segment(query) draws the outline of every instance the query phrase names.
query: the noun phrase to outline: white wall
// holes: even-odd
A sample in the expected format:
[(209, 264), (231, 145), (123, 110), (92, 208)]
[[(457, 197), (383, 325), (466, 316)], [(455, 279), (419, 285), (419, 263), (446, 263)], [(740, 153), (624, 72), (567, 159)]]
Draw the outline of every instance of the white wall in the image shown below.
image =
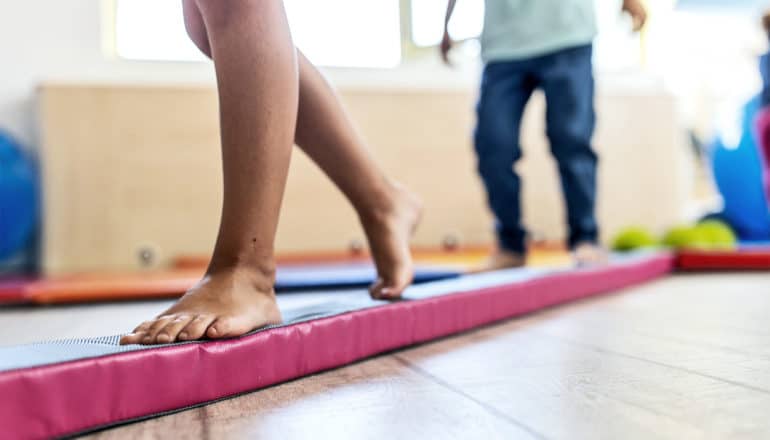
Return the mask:
[(42, 81), (90, 81), (204, 83), (214, 80), (211, 67), (205, 63), (164, 63), (125, 61), (106, 56), (103, 48), (102, 17), (103, 9), (101, 0), (0, 0), (0, 54), (2, 58), (0, 74), (0, 127), (6, 129), (30, 146), (36, 145), (37, 141), (34, 97), (36, 86)]

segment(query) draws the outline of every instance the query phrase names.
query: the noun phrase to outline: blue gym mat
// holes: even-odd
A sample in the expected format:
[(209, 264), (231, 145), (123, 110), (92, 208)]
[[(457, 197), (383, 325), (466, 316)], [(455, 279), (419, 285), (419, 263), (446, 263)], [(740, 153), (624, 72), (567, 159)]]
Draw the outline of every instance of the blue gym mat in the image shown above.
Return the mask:
[[(376, 271), (373, 265), (369, 263), (337, 263), (339, 264), (293, 265), (279, 266), (276, 273), (276, 280), (275, 289), (277, 293), (294, 292), (308, 290), (329, 290), (364, 287), (372, 283), (377, 277)], [(459, 277), (461, 272), (451, 268), (441, 267), (419, 266), (415, 268), (413, 284), (418, 284)]]

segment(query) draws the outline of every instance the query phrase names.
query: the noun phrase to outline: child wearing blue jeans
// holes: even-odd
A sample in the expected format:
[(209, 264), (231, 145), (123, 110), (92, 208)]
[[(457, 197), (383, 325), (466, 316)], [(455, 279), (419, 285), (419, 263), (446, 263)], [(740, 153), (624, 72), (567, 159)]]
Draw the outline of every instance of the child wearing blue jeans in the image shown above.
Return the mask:
[[(520, 180), (512, 165), (522, 157), (519, 142), (521, 119), (527, 102), (536, 89), (542, 89), (545, 94), (547, 131), (552, 153), (558, 164), (568, 215), (569, 236), (568, 242), (579, 264), (599, 262), (605, 257), (597, 243), (598, 229), (595, 214), (597, 156), (590, 146), (595, 124), (594, 105), (594, 82), (592, 68), (592, 43), (597, 31), (593, 0), (486, 0), (484, 26), (481, 38), (482, 58), (485, 64), (477, 108), (477, 125), (473, 137), (478, 160), (478, 169), (487, 191), (490, 206), (496, 218), (498, 250), (489, 260), (487, 270), (521, 266), (525, 260), (525, 232), (520, 219)], [(641, 29), (646, 19), (646, 11), (638, 0), (624, 0), (621, 8), (633, 17), (635, 30)], [(445, 31), (440, 51), (445, 61), (453, 43), (447, 29), (456, 0), (449, 0), (445, 21)]]

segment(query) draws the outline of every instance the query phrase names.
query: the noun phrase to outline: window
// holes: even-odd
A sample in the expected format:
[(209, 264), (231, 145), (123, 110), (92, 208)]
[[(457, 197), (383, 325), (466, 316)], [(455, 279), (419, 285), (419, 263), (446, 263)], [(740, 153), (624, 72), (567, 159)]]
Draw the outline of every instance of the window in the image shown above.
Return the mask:
[(199, 61), (205, 58), (188, 38), (184, 26), (182, 15), (182, 0), (117, 0), (115, 15), (115, 48), (118, 56), (129, 59), (142, 60)]
[(647, 43), (649, 47), (648, 68), (659, 75), (677, 93), (695, 95), (711, 95), (744, 99), (761, 88), (757, 56), (767, 49), (767, 38), (762, 30), (759, 18), (754, 11), (743, 9), (717, 10), (681, 8), (657, 12), (660, 19), (657, 26), (651, 30)]
[(727, 1), (723, 0), (679, 0), (676, 6), (678, 9), (687, 10), (731, 10), (733, 11), (741, 9), (746, 10), (757, 10), (768, 5), (766, 0), (731, 0)]
[(295, 43), (311, 61), (318, 65), (348, 67), (374, 67), (387, 68), (397, 66), (401, 60), (400, 12), (398, 1), (394, 0), (284, 0), (285, 5)]
[[(418, 46), (432, 46), (439, 43), (443, 35), (443, 24), (448, 0), (411, 0), (411, 15), (412, 19), (411, 28), (413, 42)], [(484, 13), (484, 2), (480, 0), (458, 0), (455, 6), (455, 10), (450, 23), (449, 32), (455, 40), (463, 40), (478, 37), (482, 32)]]
[[(399, 3), (393, 0), (364, 1), (356, 0), (284, 0), (295, 43), (315, 64), (330, 66), (359, 67), (394, 67), (399, 64), (401, 55), (400, 18)], [(115, 45), (118, 56), (129, 59), (142, 60), (199, 61), (205, 58), (188, 39), (184, 27), (181, 0), (116, 0)]]
[[(402, 60), (402, 47), (417, 49), (435, 45), (441, 40), (447, 0), (284, 0), (295, 43), (315, 64), (327, 66), (375, 68), (389, 68), (398, 66)], [(186, 36), (182, 15), (181, 0), (114, 0), (116, 5), (115, 47), (118, 55), (123, 58), (140, 60), (199, 61), (205, 59)], [(598, 70), (617, 70), (637, 68), (641, 62), (641, 45), (638, 37), (630, 32), (630, 23), (620, 17), (620, 0), (596, 0), (600, 34), (596, 42), (596, 64)], [(456, 40), (475, 39), (482, 31), (484, 15), (484, 0), (457, 0), (456, 9), (450, 24), (450, 32)], [(436, 57), (436, 51), (420, 50), (407, 50), (407, 57)], [(411, 41), (403, 41), (401, 30), (404, 26), (411, 32)], [(408, 9), (404, 15), (400, 9), (404, 4)], [(475, 55), (465, 58), (476, 60)]]

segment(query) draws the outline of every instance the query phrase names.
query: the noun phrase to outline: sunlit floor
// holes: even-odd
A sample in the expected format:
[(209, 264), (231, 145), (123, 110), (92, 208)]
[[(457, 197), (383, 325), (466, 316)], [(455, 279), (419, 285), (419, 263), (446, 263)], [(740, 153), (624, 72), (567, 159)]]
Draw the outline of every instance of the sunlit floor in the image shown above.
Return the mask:
[[(678, 275), (612, 295), (563, 306), (451, 338), (371, 359), (360, 363), (199, 408), (94, 434), (96, 438), (275, 438), (287, 439), (510, 438), (770, 438), (770, 324), (770, 276), (763, 274)], [(164, 306), (161, 302), (129, 306), (103, 306), (55, 308), (40, 311), (59, 327), (67, 314), (83, 333), (109, 334), (122, 322), (98, 317), (98, 307), (124, 307), (121, 320)], [(38, 318), (25, 320), (35, 324), (25, 328), (20, 310), (0, 311), (0, 344), (45, 335)]]

